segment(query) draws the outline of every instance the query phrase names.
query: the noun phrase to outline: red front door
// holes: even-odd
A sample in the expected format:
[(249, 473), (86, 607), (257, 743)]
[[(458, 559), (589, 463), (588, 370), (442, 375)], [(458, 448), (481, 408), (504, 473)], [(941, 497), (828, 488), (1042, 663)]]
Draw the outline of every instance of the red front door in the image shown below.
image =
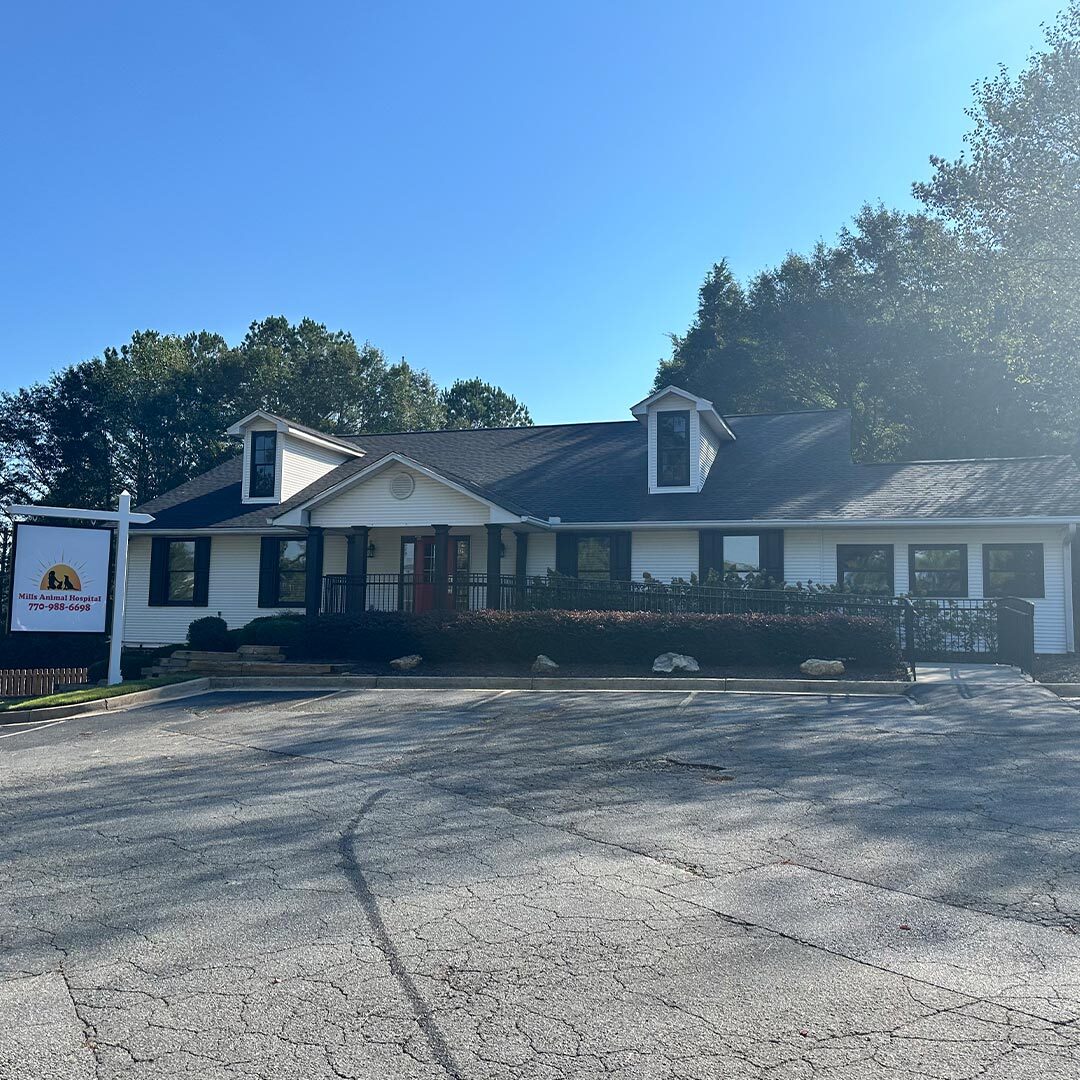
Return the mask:
[[(417, 537), (415, 551), (415, 598), (413, 611), (419, 613), (431, 610), (435, 607), (435, 536)], [(446, 563), (448, 576), (452, 577), (455, 573), (467, 575), (469, 568), (469, 537), (449, 537), (447, 541), (447, 554)], [(452, 585), (448, 583), (446, 600), (444, 607), (452, 609), (455, 605), (453, 599), (454, 591)]]
[(435, 537), (419, 537), (416, 543), (416, 564), (417, 572), (415, 588), (415, 603), (414, 610), (418, 613), (433, 609), (435, 605), (434, 570)]

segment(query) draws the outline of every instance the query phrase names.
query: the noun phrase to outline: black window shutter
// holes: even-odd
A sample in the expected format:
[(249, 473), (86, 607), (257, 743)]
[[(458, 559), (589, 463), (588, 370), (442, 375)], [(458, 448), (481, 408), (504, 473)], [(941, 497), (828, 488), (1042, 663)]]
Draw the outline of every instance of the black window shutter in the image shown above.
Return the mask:
[(778, 586), (784, 582), (784, 535), (783, 530), (763, 530), (760, 535), (760, 552), (761, 570)]
[(168, 581), (168, 562), (169, 540), (165, 537), (153, 537), (151, 544), (151, 554), (149, 580), (149, 589), (148, 606), (163, 606), (167, 603)]
[(208, 594), (210, 563), (211, 543), (211, 537), (200, 537), (195, 540), (193, 606), (198, 607), (208, 607)]
[(723, 533), (718, 530), (700, 530), (699, 535), (699, 569), (698, 573), (699, 583), (704, 585), (711, 569), (723, 577)]
[(610, 539), (610, 564), (611, 580), (616, 581), (629, 581), (631, 577), (631, 533), (628, 531), (612, 533)]
[(258, 606), (262, 608), (278, 607), (278, 578), (280, 542), (276, 537), (261, 537)]
[(559, 532), (556, 536), (556, 572), (564, 576), (577, 577), (577, 533)]

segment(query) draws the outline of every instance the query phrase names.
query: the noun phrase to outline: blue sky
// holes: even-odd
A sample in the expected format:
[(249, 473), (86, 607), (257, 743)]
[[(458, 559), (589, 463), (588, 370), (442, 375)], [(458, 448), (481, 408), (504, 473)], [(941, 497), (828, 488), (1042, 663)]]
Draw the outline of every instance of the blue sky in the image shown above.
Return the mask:
[(913, 0), (904, 4), (660, 2), (428, 3), (111, 3), (8, 6), (0, 49), (0, 198), (7, 213), (0, 245), (0, 387), (14, 388), (128, 339), (134, 329), (211, 329), (238, 341), (250, 321), (269, 314), (308, 315), (428, 369), (440, 383), (478, 374), (523, 398), (538, 422), (625, 418), (628, 405), (647, 393), (668, 332), (685, 330), (708, 265), (726, 256), (742, 277), (834, 233), (866, 200), (911, 206), (910, 182), (927, 174), (927, 156), (959, 151), (973, 82), (1002, 63), (1020, 65), (1063, 0)]

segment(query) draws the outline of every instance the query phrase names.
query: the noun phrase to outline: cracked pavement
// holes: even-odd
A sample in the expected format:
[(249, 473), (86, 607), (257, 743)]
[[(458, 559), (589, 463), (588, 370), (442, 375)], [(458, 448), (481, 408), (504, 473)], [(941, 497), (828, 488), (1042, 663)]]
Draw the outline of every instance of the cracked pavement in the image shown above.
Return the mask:
[(201, 1077), (216, 1080), (429, 1078), (710, 1080), (714, 1078), (1032, 1080), (1080, 1076), (1080, 752), (1077, 710), (1008, 671), (921, 683), (914, 699), (690, 693), (396, 691), (222, 693), (31, 729), (0, 729), (0, 1079)]

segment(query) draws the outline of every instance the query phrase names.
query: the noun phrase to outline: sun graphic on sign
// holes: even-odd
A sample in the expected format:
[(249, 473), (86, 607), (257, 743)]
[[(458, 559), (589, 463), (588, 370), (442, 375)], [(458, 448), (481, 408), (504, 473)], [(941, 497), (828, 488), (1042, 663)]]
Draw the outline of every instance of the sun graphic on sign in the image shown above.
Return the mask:
[(85, 576), (86, 563), (81, 560), (67, 561), (62, 550), (54, 561), (43, 561), (39, 563), (40, 584), (39, 588), (43, 591), (52, 591), (81, 592), (89, 581)]

